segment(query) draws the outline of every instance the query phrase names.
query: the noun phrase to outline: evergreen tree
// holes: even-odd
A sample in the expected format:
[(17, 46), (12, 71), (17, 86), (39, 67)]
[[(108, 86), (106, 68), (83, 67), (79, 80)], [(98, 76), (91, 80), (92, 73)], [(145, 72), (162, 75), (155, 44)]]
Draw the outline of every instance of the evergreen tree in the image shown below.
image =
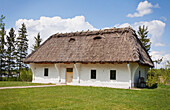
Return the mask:
[(146, 28), (144, 24), (143, 27), (139, 26), (138, 35), (139, 38), (142, 44), (145, 48), (147, 51), (148, 52), (149, 52), (151, 44), (150, 39), (148, 37), (148, 31), (149, 33), (148, 28), (147, 26)]
[(40, 38), (40, 33), (38, 33), (37, 37), (33, 37), (35, 38), (35, 44), (33, 46), (33, 51), (37, 49), (40, 45), (42, 41), (41, 36)]
[(2, 15), (1, 14), (0, 23), (0, 76), (3, 74), (1, 73), (5, 71), (5, 46), (4, 48), (5, 44), (5, 23), (3, 23), (3, 20), (6, 18)]
[(19, 36), (17, 38), (17, 66), (20, 72), (20, 70), (22, 70), (27, 67), (27, 65), (23, 63), (23, 61), (26, 57), (28, 53), (27, 54), (28, 46), (27, 32), (25, 24), (23, 23), (21, 29), (20, 27), (18, 33), (19, 31)]
[(5, 26), (5, 23), (3, 23), (3, 20), (6, 18), (2, 15), (1, 14), (0, 21), (0, 29)]
[(15, 39), (16, 36), (15, 35), (15, 30), (12, 28), (11, 28), (9, 33), (10, 34), (6, 36), (7, 41), (6, 44), (7, 47), (6, 52), (6, 60), (7, 64), (6, 65), (6, 69), (8, 72), (8, 76), (10, 76), (13, 69), (14, 71), (15, 68), (15, 56), (16, 58), (15, 53), (16, 55), (15, 46), (15, 42), (16, 44)]

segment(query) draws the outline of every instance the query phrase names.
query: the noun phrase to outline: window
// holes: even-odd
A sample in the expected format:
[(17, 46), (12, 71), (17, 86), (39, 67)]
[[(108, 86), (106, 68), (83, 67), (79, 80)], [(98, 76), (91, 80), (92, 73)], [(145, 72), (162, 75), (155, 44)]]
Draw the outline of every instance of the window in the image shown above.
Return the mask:
[(116, 80), (116, 70), (110, 70), (110, 79), (112, 80)]
[(96, 36), (92, 39), (97, 40), (98, 40), (106, 37), (103, 36)]
[(139, 79), (141, 77), (141, 73), (139, 69)]
[(70, 38), (69, 42), (74, 42), (75, 40), (75, 38)]
[(44, 76), (48, 76), (48, 68), (44, 68)]
[(67, 68), (67, 72), (73, 72), (73, 68)]
[(91, 70), (91, 79), (96, 79), (96, 70)]

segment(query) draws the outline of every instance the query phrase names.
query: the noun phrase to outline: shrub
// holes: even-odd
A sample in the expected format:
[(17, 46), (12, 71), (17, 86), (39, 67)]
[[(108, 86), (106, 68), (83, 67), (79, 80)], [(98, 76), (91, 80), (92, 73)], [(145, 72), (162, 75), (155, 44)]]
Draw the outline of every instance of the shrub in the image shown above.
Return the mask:
[(26, 70), (28, 69), (24, 69), (20, 71), (20, 80), (23, 81), (32, 81), (32, 73), (31, 69)]
[(158, 82), (158, 76), (157, 72), (153, 69), (152, 69), (148, 71), (147, 82), (146, 80), (147, 86), (151, 87)]
[(155, 84), (157, 83), (160, 84), (167, 84), (167, 83), (169, 79), (170, 73), (170, 69), (165, 68), (167, 69), (160, 68), (162, 69), (152, 69), (148, 71), (148, 76), (147, 81), (146, 81), (148, 86), (151, 87)]
[(2, 77), (1, 76), (0, 81), (19, 81), (19, 78), (17, 77)]

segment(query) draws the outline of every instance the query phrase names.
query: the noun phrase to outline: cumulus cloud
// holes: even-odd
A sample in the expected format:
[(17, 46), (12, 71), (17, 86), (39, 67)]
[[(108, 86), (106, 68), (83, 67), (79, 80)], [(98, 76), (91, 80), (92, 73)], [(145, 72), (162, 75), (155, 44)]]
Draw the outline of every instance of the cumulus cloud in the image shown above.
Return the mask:
[(166, 45), (162, 43), (155, 43), (155, 46), (160, 47), (164, 47)]
[[(29, 45), (29, 49), (32, 45), (34, 42), (34, 37), (37, 36), (38, 32), (40, 32), (40, 34), (44, 42), (49, 36), (53, 35), (51, 34), (59, 33), (72, 32), (86, 30), (95, 30), (95, 29), (90, 23), (85, 21), (85, 17), (83, 16), (76, 16), (72, 18), (64, 19), (58, 16), (52, 17), (46, 17), (42, 16), (44, 17), (39, 17), (41, 18), (37, 20), (29, 19), (20, 19), (16, 21), (16, 30), (18, 30), (21, 26), (22, 23), (25, 23), (28, 33)], [(29, 54), (30, 53), (30, 49), (29, 50)]]
[(145, 2), (140, 2), (138, 5), (137, 9), (135, 10), (138, 11), (132, 14), (128, 14), (127, 17), (132, 17), (130, 18), (135, 17), (141, 17), (148, 14), (152, 13), (152, 9), (155, 8), (159, 8), (159, 4), (153, 5), (147, 1), (143, 1)]
[(164, 32), (164, 29), (166, 25), (165, 23), (159, 20), (153, 20), (151, 21), (144, 21), (136, 22), (132, 24), (127, 23), (121, 24), (116, 24), (115, 27), (125, 27), (130, 26), (134, 28), (136, 30), (138, 30), (138, 27), (142, 25), (148, 26), (149, 36), (151, 39), (152, 45), (155, 46), (165, 46), (165, 44), (161, 43), (161, 39)]
[[(157, 68), (164, 68), (167, 61), (170, 61), (170, 54), (162, 51), (161, 52), (157, 51), (151, 51), (150, 54), (152, 57), (153, 62), (155, 60), (157, 60), (163, 58), (163, 60), (160, 65), (159, 63), (157, 66)], [(156, 66), (156, 65), (155, 64), (155, 66)]]

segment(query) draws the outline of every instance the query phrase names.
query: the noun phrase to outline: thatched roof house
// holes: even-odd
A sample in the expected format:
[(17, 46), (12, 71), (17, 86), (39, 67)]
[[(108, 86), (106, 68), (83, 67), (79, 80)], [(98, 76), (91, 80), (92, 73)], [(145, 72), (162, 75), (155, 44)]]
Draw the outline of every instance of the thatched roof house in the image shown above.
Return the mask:
[(95, 31), (77, 32), (71, 33), (55, 34), (48, 38), (37, 50), (33, 52), (26, 58), (24, 62), (36, 65), (51, 64), (55, 65), (68, 64), (101, 64), (131, 64), (131, 65), (135, 64), (147, 67), (152, 67), (154, 66), (152, 61), (150, 57), (143, 46), (142, 45), (135, 32), (132, 28), (128, 27), (129, 28), (115, 28), (100, 30)]
[(134, 30), (130, 28), (114, 28), (110, 29), (107, 29), (103, 30), (95, 31), (77, 32), (73, 33), (57, 34), (53, 35), (47, 40), (34, 52), (28, 56), (24, 62), (27, 63), (69, 63), (84, 63), (82, 62), (89, 63), (93, 63), (91, 62), (100, 63), (121, 62), (137, 62), (141, 64), (148, 65), (152, 67), (153, 63), (145, 49), (137, 37)]

